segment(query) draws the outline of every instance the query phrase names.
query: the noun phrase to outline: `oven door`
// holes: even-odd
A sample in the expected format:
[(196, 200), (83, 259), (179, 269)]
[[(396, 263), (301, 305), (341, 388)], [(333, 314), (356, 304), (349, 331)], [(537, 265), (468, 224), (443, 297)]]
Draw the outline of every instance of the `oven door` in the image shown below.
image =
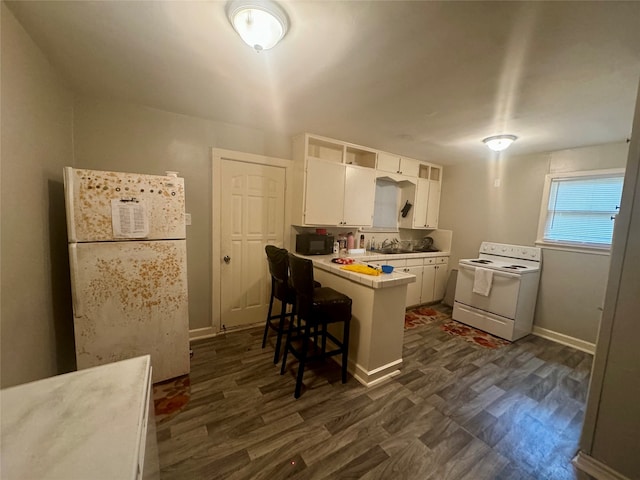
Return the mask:
[(521, 281), (521, 275), (514, 274), (493, 270), (492, 286), (489, 295), (485, 296), (473, 293), (473, 288), (475, 273), (475, 267), (459, 264), (459, 268), (455, 294), (455, 301), (482, 310), (511, 319), (515, 319), (517, 305)]

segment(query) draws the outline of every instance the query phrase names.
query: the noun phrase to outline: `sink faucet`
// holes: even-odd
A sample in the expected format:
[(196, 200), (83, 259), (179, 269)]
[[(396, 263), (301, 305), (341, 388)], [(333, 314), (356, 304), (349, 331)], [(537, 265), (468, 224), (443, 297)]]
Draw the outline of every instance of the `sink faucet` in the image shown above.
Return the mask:
[(382, 249), (396, 246), (399, 242), (397, 238), (390, 240), (387, 237), (382, 243), (381, 249), (382, 247)]

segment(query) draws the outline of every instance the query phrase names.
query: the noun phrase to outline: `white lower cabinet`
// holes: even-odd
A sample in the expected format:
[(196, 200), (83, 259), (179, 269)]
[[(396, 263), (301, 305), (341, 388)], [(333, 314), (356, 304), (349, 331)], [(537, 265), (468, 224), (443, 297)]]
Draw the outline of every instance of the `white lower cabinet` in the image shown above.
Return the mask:
[(410, 267), (404, 267), (403, 272), (415, 275), (416, 277), (416, 282), (408, 284), (407, 287), (406, 306), (410, 306), (417, 305), (421, 303), (421, 292), (422, 286), (423, 266), (412, 266)]
[(423, 275), (421, 297), (421, 303), (428, 303), (444, 299), (448, 274), (448, 257), (433, 257), (425, 260), (425, 265), (423, 271)]
[(407, 285), (406, 306), (407, 307), (439, 301), (444, 298), (448, 276), (448, 257), (443, 256), (441, 257), (425, 257), (391, 260), (378, 260), (372, 263), (392, 265), (398, 271), (411, 274), (416, 276), (416, 282)]
[(444, 298), (447, 284), (448, 276), (448, 264), (441, 264), (436, 266), (436, 274), (434, 288), (434, 300), (441, 300)]

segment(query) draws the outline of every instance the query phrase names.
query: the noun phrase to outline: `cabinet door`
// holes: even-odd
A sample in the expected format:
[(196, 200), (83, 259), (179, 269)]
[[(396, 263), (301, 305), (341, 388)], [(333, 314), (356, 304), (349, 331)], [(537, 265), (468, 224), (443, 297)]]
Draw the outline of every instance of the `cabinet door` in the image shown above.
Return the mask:
[(305, 224), (314, 225), (338, 225), (342, 222), (344, 199), (345, 167), (341, 164), (326, 162), (309, 158), (307, 163), (305, 201)]
[(345, 172), (343, 220), (344, 224), (352, 226), (371, 226), (373, 222), (373, 216), (375, 201), (375, 179), (376, 175), (374, 169), (347, 165), (345, 168)]
[(429, 180), (429, 186), (427, 207), (426, 218), (426, 226), (429, 228), (437, 228), (438, 224), (439, 209), (440, 197), (440, 189), (441, 183), (438, 181)]
[(447, 264), (440, 264), (435, 266), (435, 272), (434, 295), (434, 300), (438, 301), (444, 298), (448, 277), (448, 268)]
[(400, 157), (383, 152), (378, 152), (377, 163), (377, 169), (380, 170), (393, 173), (399, 173)]
[(423, 278), (421, 294), (421, 303), (428, 303), (434, 301), (434, 290), (436, 275), (436, 265), (425, 265), (423, 268)]
[(412, 274), (416, 276), (416, 282), (407, 284), (406, 306), (410, 306), (417, 305), (421, 303), (421, 297), (423, 270), (423, 266), (414, 266), (412, 267), (405, 267), (401, 270), (406, 273)]
[(428, 202), (429, 200), (429, 180), (427, 179), (418, 178), (415, 198), (413, 224), (414, 228), (425, 228), (426, 226)]
[(414, 159), (403, 157), (400, 160), (400, 166), (399, 173), (408, 176), (415, 177), (419, 177), (420, 162)]

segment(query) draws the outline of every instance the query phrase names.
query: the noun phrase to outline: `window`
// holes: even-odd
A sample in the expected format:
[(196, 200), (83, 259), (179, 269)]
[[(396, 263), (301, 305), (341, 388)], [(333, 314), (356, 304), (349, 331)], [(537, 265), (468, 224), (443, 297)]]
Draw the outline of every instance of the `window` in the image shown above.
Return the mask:
[(546, 176), (538, 233), (538, 243), (553, 245), (601, 249), (609, 249), (611, 244), (615, 217), (620, 204), (625, 169), (615, 169), (564, 174), (550, 174)]

